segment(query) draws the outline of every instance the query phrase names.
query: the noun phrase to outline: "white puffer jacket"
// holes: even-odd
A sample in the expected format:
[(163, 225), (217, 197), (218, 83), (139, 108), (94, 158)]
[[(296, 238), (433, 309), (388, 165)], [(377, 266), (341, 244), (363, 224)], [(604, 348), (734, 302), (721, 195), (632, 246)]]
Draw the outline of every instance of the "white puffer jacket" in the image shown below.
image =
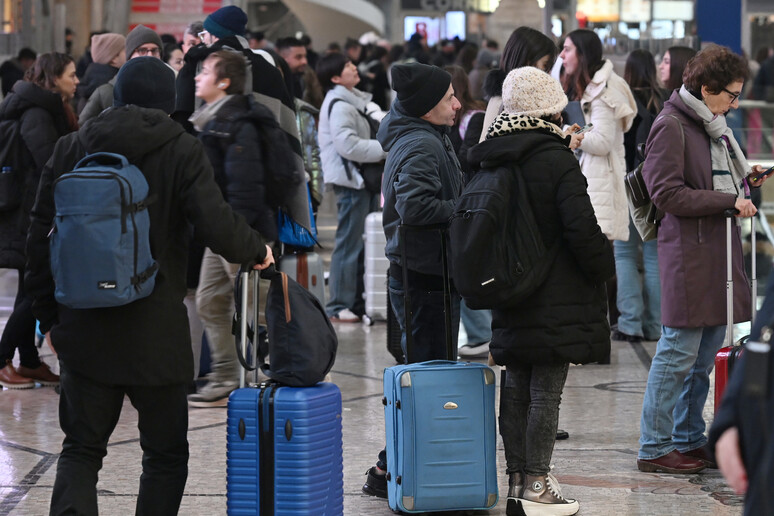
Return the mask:
[(629, 130), (637, 112), (635, 100), (627, 83), (613, 71), (613, 63), (607, 59), (602, 68), (598, 70), (585, 90), (581, 100), (581, 104), (586, 124), (593, 123), (593, 128), (586, 134), (582, 143), (579, 161), (582, 171), (588, 182), (588, 192), (600, 227), (607, 237), (614, 240), (629, 240), (629, 213), (624, 184), (624, 179), (626, 172), (624, 142), (624, 133)]
[[(341, 157), (353, 162), (362, 163), (376, 162), (385, 159), (386, 155), (377, 139), (370, 139), (370, 125), (361, 113), (365, 113), (372, 94), (355, 89), (349, 90), (343, 86), (337, 85), (327, 93), (321, 108), (318, 134), (324, 183), (328, 185), (337, 185), (354, 189), (364, 189), (363, 179), (355, 166), (350, 166), (348, 172)], [(329, 117), (329, 105), (335, 99), (343, 100), (334, 105)]]

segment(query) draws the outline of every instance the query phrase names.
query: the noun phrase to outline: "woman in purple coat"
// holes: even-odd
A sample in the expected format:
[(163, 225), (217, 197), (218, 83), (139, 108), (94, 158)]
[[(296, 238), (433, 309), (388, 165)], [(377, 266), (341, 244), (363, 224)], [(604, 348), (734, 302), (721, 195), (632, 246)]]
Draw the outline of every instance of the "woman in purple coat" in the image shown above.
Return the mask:
[[(736, 208), (738, 217), (751, 217), (757, 212), (749, 198), (750, 185), (759, 186), (762, 181), (752, 182), (748, 176), (762, 171), (761, 166), (750, 167), (726, 122), (725, 113), (738, 107), (738, 98), (749, 72), (745, 60), (725, 47), (711, 45), (690, 60), (683, 74), (683, 86), (674, 92), (653, 124), (647, 144), (643, 176), (655, 205), (665, 213), (658, 231), (658, 255), (662, 296), (662, 332), (649, 373), (642, 411), (638, 469), (649, 472), (693, 473), (714, 465), (705, 451), (705, 423), (702, 415), (715, 355), (723, 342), (726, 330), (725, 282), (726, 278), (725, 210)], [(751, 312), (749, 287), (743, 267), (743, 256), (738, 222), (733, 233), (734, 321), (747, 321)]]

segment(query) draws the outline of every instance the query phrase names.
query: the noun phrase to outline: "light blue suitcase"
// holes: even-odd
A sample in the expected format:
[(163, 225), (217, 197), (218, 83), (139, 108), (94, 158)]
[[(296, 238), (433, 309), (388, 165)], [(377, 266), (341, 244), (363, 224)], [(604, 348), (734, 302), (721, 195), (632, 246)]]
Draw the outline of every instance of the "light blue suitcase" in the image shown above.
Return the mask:
[(496, 460), (495, 389), (495, 373), (484, 364), (441, 361), (431, 361), (387, 368), (384, 372), (385, 418), (386, 424), (388, 497), (390, 508), (408, 513), (434, 511), (488, 509), (494, 507), (498, 500)]
[[(388, 500), (391, 510), (409, 513), (491, 509), (498, 501), (496, 453), (495, 373), (485, 364), (439, 360), (394, 366), (384, 370), (384, 395), (386, 434)], [(445, 291), (447, 355), (452, 358), (450, 291), (447, 285)], [(407, 321), (407, 352), (410, 357), (413, 344), (410, 325)], [(405, 295), (405, 320), (410, 321), (410, 299)], [(444, 283), (448, 285), (447, 261), (443, 260)], [(404, 285), (408, 285), (408, 275), (404, 267)], [(406, 226), (400, 226), (401, 238), (405, 236)], [(441, 254), (445, 257), (445, 243)]]

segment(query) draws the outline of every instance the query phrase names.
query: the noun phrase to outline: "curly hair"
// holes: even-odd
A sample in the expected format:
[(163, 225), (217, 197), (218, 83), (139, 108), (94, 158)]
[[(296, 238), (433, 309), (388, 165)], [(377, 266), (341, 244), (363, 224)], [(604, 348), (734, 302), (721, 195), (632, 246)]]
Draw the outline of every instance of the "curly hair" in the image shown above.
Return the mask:
[(711, 44), (694, 56), (688, 63), (683, 73), (683, 82), (687, 90), (698, 94), (704, 85), (711, 94), (719, 94), (725, 87), (733, 82), (747, 80), (749, 76), (749, 69), (746, 60), (741, 56), (732, 52), (728, 47)]

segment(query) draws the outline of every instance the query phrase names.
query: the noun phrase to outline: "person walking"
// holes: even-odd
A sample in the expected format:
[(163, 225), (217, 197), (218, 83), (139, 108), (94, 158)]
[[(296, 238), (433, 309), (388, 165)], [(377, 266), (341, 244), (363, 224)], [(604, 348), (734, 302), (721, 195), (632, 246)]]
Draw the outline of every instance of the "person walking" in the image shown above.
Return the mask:
[[(23, 188), (19, 205), (15, 210), (0, 212), (0, 267), (18, 270), (18, 286), (13, 310), (5, 326), (0, 343), (0, 384), (6, 388), (21, 389), (34, 387), (35, 382), (48, 386), (58, 385), (59, 377), (52, 372), (47, 364), (41, 362), (35, 344), (35, 319), (32, 309), (32, 299), (23, 281), (25, 262), (29, 257), (25, 250), (25, 245), (30, 214), (37, 190), (41, 171), (53, 152), (54, 146), (60, 137), (77, 129), (77, 120), (70, 104), (75, 95), (78, 83), (73, 58), (61, 53), (47, 53), (39, 56), (31, 68), (25, 80), (17, 82), (0, 106), (0, 120), (19, 120), (22, 151), (29, 159), (28, 177), (23, 177)], [(14, 368), (12, 360), (18, 348), (20, 357), (20, 367)]]
[(332, 188), (336, 196), (337, 212), (336, 238), (332, 255), (329, 282), (330, 297), (326, 306), (327, 313), (333, 322), (358, 322), (365, 311), (363, 275), (364, 271), (364, 244), (362, 236), (365, 229), (365, 219), (369, 213), (378, 209), (379, 195), (368, 188), (357, 164), (378, 162), (386, 158), (379, 141), (371, 138), (371, 126), (367, 118), (366, 108), (372, 96), (355, 88), (360, 81), (357, 66), (344, 54), (329, 54), (320, 58), (317, 68), (317, 74), (326, 93), (321, 110), (318, 134), (324, 183)]
[[(261, 269), (273, 262), (271, 251), (259, 233), (251, 229), (242, 216), (234, 213), (222, 197), (201, 144), (168, 116), (175, 104), (174, 72), (159, 59), (145, 56), (129, 60), (118, 73), (114, 91), (114, 107), (103, 112), (77, 132), (60, 139), (43, 171), (29, 231), (26, 285), (34, 301), (33, 310), (58, 353), (61, 367), (59, 422), (65, 437), (58, 460), (49, 514), (98, 514), (97, 481), (110, 437), (120, 417), (126, 395), (137, 411), (139, 440), (143, 453), (136, 514), (177, 515), (188, 475), (188, 411), (186, 396), (194, 368), (184, 298), (189, 223), (193, 225), (198, 239), (228, 259)], [(53, 182), (62, 174), (72, 169), (80, 159), (92, 152), (120, 153), (139, 167), (155, 200), (147, 206), (150, 222), (150, 249), (159, 266), (151, 295), (122, 306), (90, 309), (71, 309), (56, 302), (49, 260), (48, 236), (54, 220)]]
[(598, 225), (579, 164), (568, 147), (570, 139), (561, 128), (561, 114), (568, 101), (560, 84), (543, 70), (526, 66), (511, 70), (502, 87), (503, 111), (487, 130), (487, 139), (469, 151), (470, 159), (479, 167), (485, 162), (486, 168), (519, 164), (541, 237), (549, 249), (557, 243), (560, 247), (547, 280), (526, 300), (508, 309), (493, 309), (491, 353), (496, 364), (505, 366), (506, 378), (501, 387), (500, 428), (504, 443), (509, 485), (506, 511), (507, 515), (534, 514), (572, 515), (578, 511), (579, 502), (564, 497), (550, 466), (558, 423), (560, 399), (570, 364), (597, 362), (610, 351), (609, 327), (606, 317), (605, 281), (615, 273), (612, 247)]
[[(750, 173), (760, 173), (763, 169), (758, 165), (751, 167), (725, 121), (725, 113), (738, 107), (738, 98), (749, 73), (746, 61), (726, 47), (711, 44), (689, 61), (683, 75), (683, 86), (672, 93), (650, 131), (642, 174), (654, 205), (664, 213), (658, 231), (658, 246), (661, 292), (662, 329), (649, 372), (642, 408), (637, 465), (640, 471), (690, 474), (715, 465), (705, 447), (703, 408), (708, 392), (715, 355), (722, 345), (726, 331), (734, 331), (726, 326), (726, 227), (725, 210), (736, 209), (739, 217), (752, 217), (757, 211), (749, 197), (750, 185), (760, 185), (765, 179), (752, 183), (747, 178)], [(733, 316), (734, 323), (748, 320), (751, 312), (751, 295), (745, 271), (738, 221), (734, 226), (731, 251), (734, 283)]]
[[(224, 197), (234, 211), (242, 215), (250, 226), (271, 242), (277, 239), (276, 207), (271, 204), (268, 192), (268, 176), (276, 167), (292, 168), (291, 152), (271, 112), (248, 95), (243, 94), (246, 77), (246, 64), (241, 54), (221, 49), (207, 57), (196, 79), (196, 95), (206, 102), (190, 119), (203, 144), (217, 183)], [(234, 283), (240, 264), (231, 262), (210, 248), (206, 248), (202, 260), (196, 298), (197, 312), (203, 323), (211, 353), (211, 371), (207, 376), (207, 383), (188, 397), (189, 406), (201, 408), (226, 406), (230, 393), (238, 387), (240, 366), (235, 348), (232, 327), (234, 312)]]

